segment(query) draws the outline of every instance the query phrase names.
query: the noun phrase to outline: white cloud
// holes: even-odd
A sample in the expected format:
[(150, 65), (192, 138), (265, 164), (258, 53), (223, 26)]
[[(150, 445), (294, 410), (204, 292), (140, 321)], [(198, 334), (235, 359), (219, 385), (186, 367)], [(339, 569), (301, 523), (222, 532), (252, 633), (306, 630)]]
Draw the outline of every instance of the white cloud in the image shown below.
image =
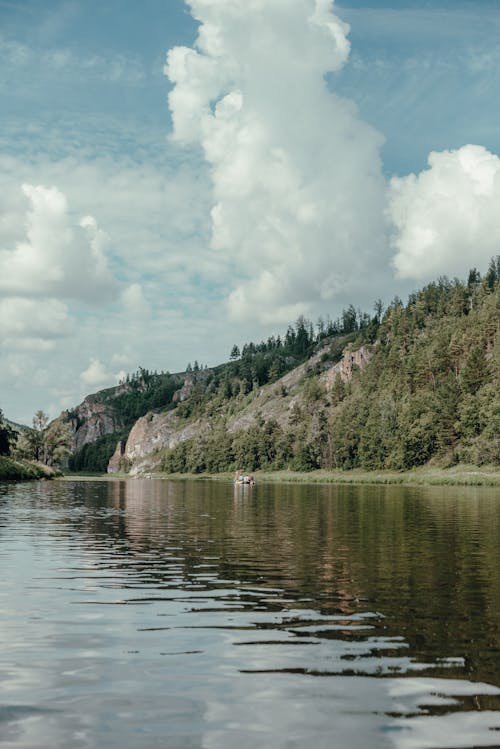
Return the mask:
[(151, 315), (151, 309), (144, 295), (142, 285), (138, 283), (135, 283), (128, 286), (122, 293), (122, 301), (132, 321), (133, 320), (143, 320)]
[[(25, 338), (35, 341), (39, 339), (47, 341), (67, 336), (71, 330), (71, 324), (67, 306), (59, 300), (53, 299), (44, 299), (36, 300), (17, 297), (0, 299), (0, 317), (1, 321), (0, 340), (4, 339), (4, 344), (15, 336), (17, 338)], [(40, 349), (39, 344), (35, 344), (35, 349)]]
[(470, 267), (485, 268), (490, 257), (497, 254), (500, 246), (500, 159), (481, 146), (467, 145), (457, 150), (431, 153), (428, 160), (429, 168), (419, 174), (390, 180), (389, 212), (395, 228), (393, 243), (395, 254), (393, 262), (398, 277), (421, 280), (444, 274), (463, 276)]
[(19, 230), (27, 221), (18, 182), (55, 184), (67, 199), (75, 229), (88, 244), (88, 234), (78, 226), (79, 217), (90, 213), (112, 238), (112, 247), (107, 249), (108, 264), (114, 269), (113, 259), (116, 255), (120, 266), (120, 275), (128, 283), (140, 282), (141, 274), (147, 274), (168, 283), (173, 271), (181, 273), (181, 285), (185, 284), (193, 271), (209, 276), (222, 271), (219, 260), (208, 247), (208, 187), (203, 165), (179, 153), (178, 149), (161, 143), (168, 155), (157, 154), (155, 165), (148, 159), (139, 164), (127, 158), (94, 158), (87, 160), (76, 154), (65, 158), (14, 158), (0, 154), (0, 246), (16, 245), (24, 240)]
[(97, 81), (115, 83), (123, 83), (127, 85), (139, 85), (145, 78), (145, 71), (142, 61), (134, 56), (125, 56), (121, 54), (99, 55), (82, 55), (69, 48), (53, 47), (36, 48), (25, 44), (15, 39), (10, 39), (0, 34), (0, 59), (2, 71), (0, 78), (0, 85), (8, 85), (9, 78), (21, 69), (28, 71), (39, 84), (41, 79), (48, 79), (54, 75), (59, 75), (59, 84), (65, 80), (69, 82), (75, 79), (89, 83)]
[[(195, 359), (215, 365), (227, 357), (233, 344), (266, 337), (301, 314), (337, 314), (346, 303), (367, 307), (377, 297), (404, 296), (411, 283), (392, 279), (391, 257), (395, 251), (412, 279), (423, 263), (412, 258), (407, 230), (416, 214), (409, 197), (412, 188), (436, 208), (441, 190), (425, 184), (424, 174), (401, 181), (401, 191), (391, 188), (396, 247), (388, 244), (385, 206), (387, 186), (380, 169), (381, 136), (360, 119), (352, 102), (337, 94), (355, 97), (365, 115), (390, 137), (386, 167), (402, 173), (421, 168), (430, 137), (436, 150), (473, 140), (494, 150), (498, 79), (493, 44), (482, 44), (484, 18), (476, 19), (474, 37), (467, 36), (472, 13), (457, 28), (437, 23), (434, 13), (423, 23), (409, 13), (340, 9), (357, 30), (359, 65), (349, 61), (348, 31), (328, 0), (193, 0), (189, 6), (200, 23), (195, 47), (175, 48), (168, 55), (174, 137), (165, 143), (160, 109), (150, 109), (149, 78), (137, 99), (128, 97), (144, 75), (145, 63), (128, 56), (91, 54), (58, 45), (59, 34), (29, 47), (0, 37), (0, 82), (17, 100), (4, 117), (0, 141), (0, 316), (5, 326), (0, 332), (0, 385), (6, 413), (20, 419), (40, 408), (78, 403), (90, 390), (115, 383), (117, 370), (144, 367), (178, 371)], [(441, 235), (439, 272), (460, 273), (460, 262), (485, 268), (478, 242), (474, 259), (450, 256)], [(489, 77), (463, 77), (475, 55), (477, 70), (490, 69)], [(465, 203), (489, 220), (490, 212), (477, 197)], [(36, 192), (28, 196), (19, 189), (23, 182)], [(447, 226), (464, 219), (448, 213)], [(444, 225), (433, 215), (432, 228)], [(115, 97), (126, 107), (114, 108)]]
[(375, 288), (380, 267), (384, 268), (385, 229), (383, 213), (385, 186), (378, 155), (382, 137), (359, 118), (353, 104), (328, 91), (324, 75), (341, 69), (349, 55), (348, 27), (334, 14), (331, 0), (225, 0), (191, 0), (192, 15), (201, 22), (195, 49), (175, 48), (169, 51), (165, 72), (174, 85), (169, 97), (176, 140), (202, 146), (213, 179), (212, 246), (233, 270), (228, 307), (234, 319), (289, 322), (291, 313), (308, 310), (341, 293), (352, 293), (361, 275)]
[(123, 372), (115, 373), (110, 372), (100, 360), (92, 357), (88, 366), (80, 375), (80, 379), (83, 384), (91, 388), (98, 388), (116, 385), (124, 374)]
[(24, 184), (22, 189), (31, 204), (26, 217), (27, 231), (26, 239), (17, 243), (14, 250), (0, 250), (0, 290), (3, 294), (32, 297), (44, 296), (78, 299), (92, 303), (107, 300), (115, 291), (116, 283), (109, 272), (104, 251), (105, 237), (92, 217), (87, 216), (77, 222), (70, 216), (66, 196), (56, 187), (47, 188), (41, 185)]
[(53, 340), (49, 340), (45, 338), (32, 338), (28, 337), (22, 338), (10, 338), (6, 337), (2, 342), (5, 348), (12, 350), (35, 352), (50, 352), (55, 350), (56, 346), (56, 342)]
[[(119, 370), (135, 371), (139, 365), (178, 372), (194, 359), (215, 365), (228, 355), (235, 333), (229, 329), (221, 305), (218, 283), (226, 284), (230, 270), (209, 246), (206, 168), (198, 159), (178, 152), (178, 148), (162, 142), (168, 155), (158, 154), (155, 162), (138, 163), (127, 157), (99, 157), (90, 161), (74, 156), (56, 159), (41, 155), (17, 157), (0, 154), (0, 244), (11, 262), (19, 245), (31, 243), (26, 233), (26, 197), (18, 185), (23, 183), (57, 185), (56, 193), (66, 198), (66, 217), (61, 223), (79, 238), (83, 259), (71, 273), (77, 290), (70, 299), (67, 284), (48, 281), (42, 264), (39, 275), (27, 271), (25, 278), (4, 266), (8, 281), (22, 286), (22, 296), (12, 297), (1, 291), (0, 380), (4, 411), (19, 421), (28, 420), (38, 407), (47, 410), (60, 401), (60, 408), (80, 402), (90, 389), (79, 377), (93, 359), (100, 360), (111, 378), (101, 383), (108, 386), (119, 379)], [(85, 263), (97, 272), (100, 256), (105, 258), (117, 296), (102, 293), (100, 305), (82, 297), (78, 284), (85, 276)], [(32, 372), (46, 370), (49, 385), (43, 389), (32, 387)], [(110, 236), (109, 240), (98, 232), (97, 223)], [(58, 264), (69, 270), (66, 256)], [(91, 214), (97, 221), (93, 221), (80, 219)], [(43, 349), (51, 345), (50, 355)]]

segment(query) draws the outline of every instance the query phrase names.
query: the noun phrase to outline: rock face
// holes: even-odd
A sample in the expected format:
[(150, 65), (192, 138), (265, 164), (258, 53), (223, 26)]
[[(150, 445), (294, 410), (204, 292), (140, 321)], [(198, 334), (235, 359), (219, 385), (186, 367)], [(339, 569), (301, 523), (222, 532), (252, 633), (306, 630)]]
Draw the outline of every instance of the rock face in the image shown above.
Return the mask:
[(131, 475), (152, 469), (158, 461), (155, 458), (155, 452), (163, 448), (173, 448), (178, 444), (198, 434), (203, 427), (200, 422), (193, 422), (186, 425), (180, 425), (174, 410), (165, 414), (155, 414), (151, 413), (139, 418), (133, 427), (128, 437), (123, 456), (126, 462), (131, 466), (130, 471)]
[[(167, 448), (171, 449), (183, 442), (194, 437), (202, 437), (213, 428), (209, 417), (188, 423), (179, 418), (178, 413), (174, 410), (166, 413), (150, 413), (138, 419), (131, 430), (123, 452), (119, 459), (130, 468), (130, 475), (138, 475), (161, 469), (161, 450)], [(262, 387), (246, 407), (227, 417), (225, 428), (229, 434), (250, 428), (258, 419), (275, 420), (286, 430), (293, 421), (294, 414), (303, 407), (302, 385), (306, 376), (312, 368), (320, 364), (322, 357), (327, 349), (322, 349), (306, 362), (286, 374), (276, 382)], [(327, 391), (331, 388), (338, 374), (344, 382), (350, 381), (356, 368), (363, 369), (372, 358), (372, 354), (366, 346), (354, 351), (345, 351), (341, 360), (319, 376)], [(183, 388), (179, 392), (178, 401), (185, 400), (186, 394), (194, 384), (188, 374)], [(116, 464), (117, 454), (116, 451), (107, 470), (111, 472)]]
[(71, 448), (73, 453), (79, 450), (85, 445), (93, 442), (104, 435), (113, 433), (122, 426), (116, 419), (109, 407), (100, 401), (97, 395), (90, 395), (73, 411), (63, 411), (62, 418), (69, 423), (73, 433), (73, 438)]
[(339, 375), (344, 384), (351, 381), (355, 368), (363, 370), (373, 357), (373, 353), (367, 347), (363, 346), (355, 351), (345, 351), (341, 360), (327, 371), (324, 376), (325, 380), (325, 384), (327, 391), (332, 388), (336, 378)]
[(174, 393), (173, 398), (172, 397), (173, 402), (182, 402), (186, 400), (191, 394), (193, 390), (194, 386), (194, 381), (193, 377), (189, 374), (187, 374), (182, 387)]
[(122, 470), (122, 460), (123, 456), (122, 449), (122, 443), (120, 440), (117, 445), (116, 449), (113, 455), (110, 459), (108, 464), (107, 471), (109, 473), (116, 473)]

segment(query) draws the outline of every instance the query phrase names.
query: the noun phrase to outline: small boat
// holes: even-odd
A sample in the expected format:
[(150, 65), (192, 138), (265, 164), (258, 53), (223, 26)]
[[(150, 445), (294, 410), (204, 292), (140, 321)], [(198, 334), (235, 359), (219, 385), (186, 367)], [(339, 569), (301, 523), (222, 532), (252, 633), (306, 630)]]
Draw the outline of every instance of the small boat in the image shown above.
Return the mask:
[(255, 481), (253, 475), (249, 475), (236, 471), (234, 481), (235, 485), (254, 485)]

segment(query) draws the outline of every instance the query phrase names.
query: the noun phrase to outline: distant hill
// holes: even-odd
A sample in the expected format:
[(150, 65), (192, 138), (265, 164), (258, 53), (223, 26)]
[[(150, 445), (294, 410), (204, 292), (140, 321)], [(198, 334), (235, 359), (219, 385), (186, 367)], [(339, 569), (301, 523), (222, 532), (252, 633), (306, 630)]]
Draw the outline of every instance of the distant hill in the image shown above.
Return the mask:
[(495, 258), (484, 276), (472, 269), (466, 282), (443, 277), (412, 294), (405, 304), (396, 297), (385, 310), (377, 302), (372, 316), (349, 306), (337, 321), (321, 320), (315, 325), (301, 317), (283, 336), (233, 349), (230, 361), (208, 370), (196, 363), (181, 374), (154, 373), (141, 369), (118, 386), (90, 396), (77, 408), (61, 416), (73, 426), (74, 451), (70, 464), (75, 470), (106, 470), (112, 456), (110, 470), (188, 472), (293, 468), (306, 471), (317, 468), (407, 469), (430, 462), (445, 466), (460, 462), (498, 465), (500, 456), (500, 261)]
[(20, 424), (12, 421), (7, 418), (4, 417), (4, 422), (15, 431), (19, 433), (20, 433), (27, 430), (28, 428), (26, 425)]

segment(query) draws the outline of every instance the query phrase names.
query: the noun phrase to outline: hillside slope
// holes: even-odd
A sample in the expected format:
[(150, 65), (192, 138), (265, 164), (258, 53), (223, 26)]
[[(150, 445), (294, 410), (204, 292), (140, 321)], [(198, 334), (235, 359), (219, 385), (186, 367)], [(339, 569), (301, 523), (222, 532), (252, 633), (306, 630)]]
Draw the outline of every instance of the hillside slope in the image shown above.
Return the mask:
[(317, 335), (306, 321), (300, 319), (284, 341), (276, 339), (235, 352), (233, 360), (212, 370), (189, 370), (170, 384), (169, 397), (138, 417), (128, 433), (111, 432), (106, 457), (114, 453), (109, 470), (128, 470), (135, 475), (153, 471), (190, 472), (292, 468), (299, 471), (320, 468), (406, 469), (431, 462), (442, 466), (461, 462), (498, 465), (500, 457), (500, 364), (500, 263), (495, 260), (484, 277), (472, 270), (467, 283), (442, 278), (410, 296), (406, 306), (396, 297), (383, 315), (379, 306), (375, 317), (344, 313), (342, 322), (327, 326), (319, 324)]

